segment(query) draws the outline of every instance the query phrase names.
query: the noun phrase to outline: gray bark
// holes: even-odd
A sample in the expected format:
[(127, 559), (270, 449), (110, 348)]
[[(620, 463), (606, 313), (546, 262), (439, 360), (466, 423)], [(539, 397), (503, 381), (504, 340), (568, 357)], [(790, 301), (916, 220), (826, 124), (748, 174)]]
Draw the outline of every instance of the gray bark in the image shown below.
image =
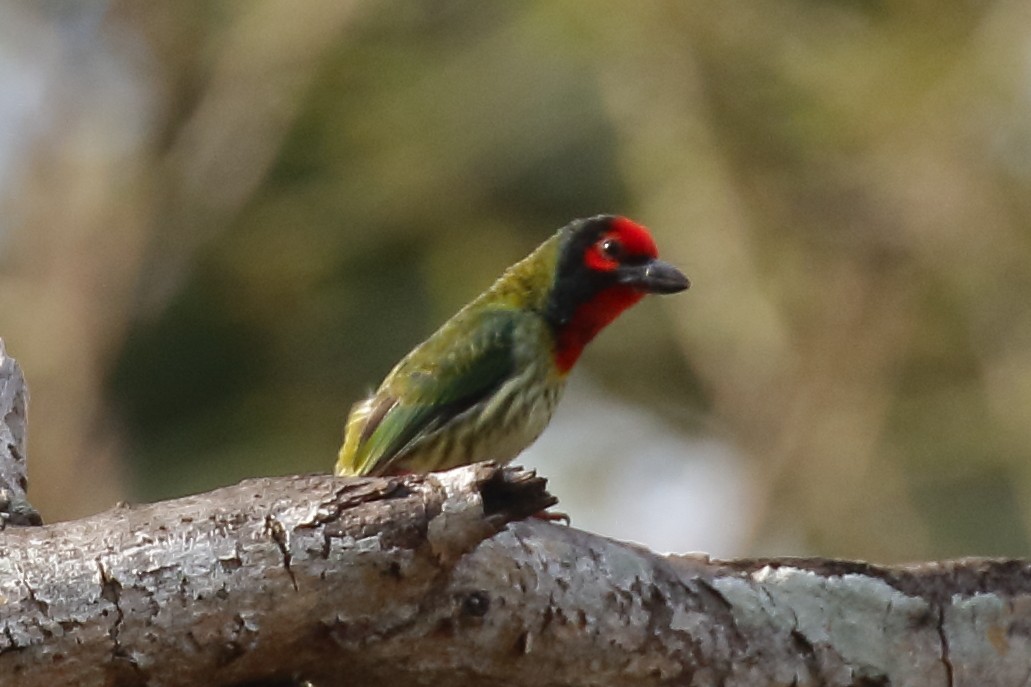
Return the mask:
[(10, 528), (0, 535), (0, 677), (3, 685), (224, 685), (302, 677), (320, 684), (561, 685), (1021, 685), (1031, 673), (1031, 567), (1024, 561), (971, 560), (893, 568), (829, 560), (767, 560), (722, 562), (690, 557), (667, 557), (577, 530), (539, 521), (510, 522), (553, 502), (530, 473), (481, 464), (427, 477), (350, 479), (316, 476), (262, 479), (171, 502), (119, 508), (90, 518), (38, 528)]
[(23, 525), (41, 525), (40, 515), (28, 502), (26, 473), (27, 459), (26, 437), (28, 393), (20, 367), (15, 360), (7, 355), (3, 339), (0, 339), (0, 528), (6, 524)]
[[(184, 499), (139, 506), (122, 506), (83, 520), (0, 531), (0, 684), (13, 687), (44, 685), (266, 685), (306, 679), (321, 685), (864, 685), (1023, 685), (1031, 683), (1031, 562), (978, 559), (888, 567), (848, 561), (787, 559), (716, 561), (703, 557), (661, 556), (632, 545), (525, 517), (556, 502), (532, 472), (481, 464), (426, 476), (347, 479), (321, 475), (258, 479)], [(0, 462), (23, 458), (23, 413), (8, 401), (12, 366), (0, 366), (9, 386), (0, 385), (0, 430), (6, 438)]]

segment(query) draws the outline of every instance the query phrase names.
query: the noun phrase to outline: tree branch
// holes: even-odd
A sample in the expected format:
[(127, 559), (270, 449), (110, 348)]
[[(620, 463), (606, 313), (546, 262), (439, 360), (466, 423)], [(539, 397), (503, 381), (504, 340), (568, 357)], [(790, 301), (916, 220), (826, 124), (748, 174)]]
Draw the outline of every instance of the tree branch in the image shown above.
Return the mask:
[[(479, 464), (427, 476), (347, 479), (321, 475), (259, 479), (183, 499), (142, 506), (122, 506), (83, 520), (0, 531), (0, 684), (14, 687), (44, 685), (269, 685), (307, 678), (317, 684), (534, 685), (1021, 685), (1031, 678), (1031, 562), (975, 559), (892, 567), (820, 559), (710, 560), (704, 557), (666, 556), (577, 530), (523, 518), (556, 503), (533, 472)], [(0, 475), (7, 489), (24, 485), (24, 389), (16, 367), (0, 348)]]
[(75, 684), (225, 685), (303, 677), (322, 685), (373, 684), (564, 685), (728, 684), (871, 685), (1024, 684), (1031, 665), (1031, 568), (1027, 562), (975, 560), (892, 568), (825, 560), (710, 561), (704, 558), (668, 557), (569, 528), (537, 521), (510, 522), (555, 502), (532, 473), (480, 464), (425, 477), (347, 479), (317, 476), (262, 479), (179, 500), (113, 510), (87, 519), (38, 528), (9, 529), (2, 534), (0, 670), (4, 685)]

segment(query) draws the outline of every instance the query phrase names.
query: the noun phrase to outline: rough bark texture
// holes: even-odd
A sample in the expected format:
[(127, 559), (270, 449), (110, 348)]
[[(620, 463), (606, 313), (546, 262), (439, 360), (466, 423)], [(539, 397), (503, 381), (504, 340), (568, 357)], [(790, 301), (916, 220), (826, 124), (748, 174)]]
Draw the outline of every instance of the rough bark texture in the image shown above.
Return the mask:
[[(259, 479), (196, 496), (144, 506), (123, 506), (83, 520), (0, 531), (0, 686), (57, 685), (107, 686), (272, 685), (306, 679), (326, 685), (853, 685), (1025, 685), (1031, 683), (1031, 561), (975, 560), (883, 567), (848, 561), (782, 559), (720, 562), (701, 557), (660, 556), (641, 548), (542, 521), (521, 519), (556, 502), (531, 472), (479, 464), (424, 477), (343, 479), (322, 475)], [(0, 348), (0, 476), (8, 489), (24, 487), (24, 390), (16, 367)]]
[(437, 476), (346, 480), (320, 475), (253, 480), (210, 493), (147, 506), (123, 506), (87, 519), (35, 528), (9, 529), (0, 536), (0, 622), (0, 685), (218, 685), (312, 674), (323, 668), (342, 674), (373, 667), (359, 659), (363, 642), (385, 641), (428, 622), (428, 605), (457, 603), (454, 613), (476, 606), (482, 592), (470, 589), (471, 597), (450, 597), (448, 573), (462, 556), (513, 518), (523, 517), (555, 502), (531, 473), (482, 465)]
[(0, 683), (7, 685), (224, 685), (307, 678), (319, 684), (562, 685), (1021, 685), (1031, 672), (1031, 563), (977, 560), (890, 568), (825, 560), (710, 561), (704, 558), (668, 557), (566, 527), (533, 520), (503, 524), (552, 503), (540, 480), (525, 472), (482, 464), (428, 477), (354, 479), (308, 476), (254, 480), (206, 494), (152, 505), (123, 507), (83, 520), (35, 528), (11, 528), (0, 534)]
[(28, 394), (20, 367), (15, 360), (7, 355), (3, 339), (0, 339), (0, 528), (6, 524), (23, 525), (41, 525), (40, 515), (28, 502), (26, 491), (27, 486), (26, 473), (26, 434)]

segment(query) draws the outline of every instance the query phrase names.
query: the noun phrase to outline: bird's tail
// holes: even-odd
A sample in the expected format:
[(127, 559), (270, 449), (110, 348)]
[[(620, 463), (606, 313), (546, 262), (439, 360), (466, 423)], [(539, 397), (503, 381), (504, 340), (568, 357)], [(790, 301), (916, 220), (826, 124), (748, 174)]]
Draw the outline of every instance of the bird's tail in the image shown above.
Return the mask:
[(344, 442), (339, 452), (335, 473), (339, 476), (359, 476), (365, 474), (363, 470), (365, 466), (357, 464), (357, 457), (360, 436), (371, 411), (371, 398), (357, 402), (352, 407), (346, 425)]

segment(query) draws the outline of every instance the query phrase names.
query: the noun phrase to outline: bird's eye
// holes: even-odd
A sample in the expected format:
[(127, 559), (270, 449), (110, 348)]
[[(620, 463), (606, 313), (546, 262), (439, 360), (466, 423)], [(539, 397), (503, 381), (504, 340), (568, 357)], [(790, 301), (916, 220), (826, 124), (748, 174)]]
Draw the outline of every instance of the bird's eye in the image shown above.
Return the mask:
[(621, 243), (616, 239), (610, 238), (602, 241), (600, 245), (600, 251), (607, 257), (611, 259), (617, 260), (623, 256), (623, 248)]

